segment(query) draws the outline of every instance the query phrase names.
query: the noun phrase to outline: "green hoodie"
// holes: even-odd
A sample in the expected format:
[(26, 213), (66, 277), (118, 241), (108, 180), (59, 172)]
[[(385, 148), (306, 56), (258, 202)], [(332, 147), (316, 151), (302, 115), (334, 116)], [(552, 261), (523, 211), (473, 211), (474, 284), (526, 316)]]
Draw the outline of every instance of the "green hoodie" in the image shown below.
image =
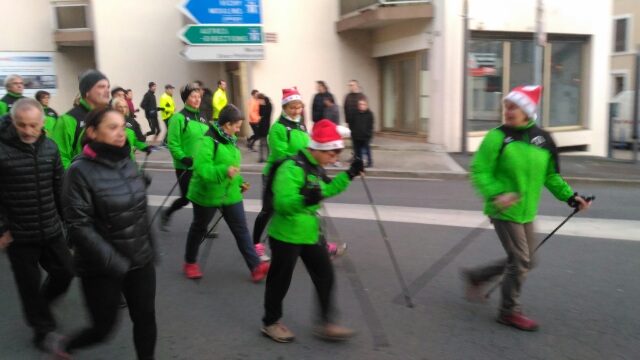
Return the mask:
[(306, 148), (310, 140), (310, 137), (305, 126), (302, 122), (298, 123), (285, 118), (283, 113), (279, 118), (270, 128), (268, 136), (268, 142), (270, 153), (267, 158), (267, 162), (263, 170), (263, 175), (267, 176), (272, 165), (277, 161), (293, 155)]
[(81, 139), (84, 132), (84, 120), (87, 114), (93, 108), (82, 98), (79, 104), (58, 118), (49, 137), (57, 143), (60, 152), (62, 164), (66, 170), (72, 159), (82, 151)]
[[(571, 187), (565, 182), (559, 174), (559, 166), (556, 146), (549, 134), (537, 126), (532, 121), (525, 126), (517, 128), (511, 128), (504, 125), (489, 131), (474, 156), (471, 165), (471, 182), (481, 197), (485, 199), (484, 213), (498, 219), (521, 223), (532, 222), (536, 215), (541, 196), (542, 186), (546, 187), (558, 200), (567, 201), (573, 194)], [(493, 204), (493, 200), (496, 196), (510, 192), (520, 194), (520, 199), (516, 204), (501, 213)]]
[(0, 115), (3, 115), (10, 112), (13, 103), (19, 99), (23, 97), (22, 95), (13, 93), (13, 92), (8, 91), (6, 95), (1, 99), (0, 100)]
[(179, 161), (185, 158), (192, 158), (195, 154), (196, 145), (203, 136), (209, 129), (209, 122), (200, 115), (198, 110), (185, 106), (183, 110), (173, 115), (169, 120), (169, 126), (167, 140), (167, 146), (173, 158), (174, 168), (179, 169), (187, 169), (187, 166)]
[(128, 127), (126, 128), (125, 129), (125, 134), (129, 143), (131, 148), (130, 155), (133, 161), (135, 162), (136, 160), (135, 155), (134, 153), (136, 149), (143, 151), (145, 151), (146, 150), (148, 146), (145, 142), (139, 141), (136, 135), (134, 130)]
[(305, 177), (305, 170), (296, 164), (295, 160), (286, 160), (277, 168), (272, 187), (274, 198), (274, 206), (275, 212), (271, 220), (268, 230), (269, 236), (284, 242), (296, 244), (316, 244), (320, 236), (320, 224), (316, 212), (321, 208), (320, 204), (306, 206), (302, 193), (307, 184), (319, 184), (324, 198), (335, 196), (346, 190), (351, 182), (346, 172), (340, 172), (330, 183), (325, 183), (319, 175), (324, 171), (308, 151), (305, 149), (301, 151), (311, 170)]
[(241, 153), (234, 141), (229, 140), (216, 125), (210, 125), (209, 131), (199, 140), (198, 151), (195, 155), (192, 178), (188, 189), (187, 198), (196, 204), (207, 207), (218, 207), (236, 204), (242, 201), (241, 185), (245, 181), (239, 173), (231, 180), (227, 174), (228, 168), (232, 166), (239, 168), (241, 163)]

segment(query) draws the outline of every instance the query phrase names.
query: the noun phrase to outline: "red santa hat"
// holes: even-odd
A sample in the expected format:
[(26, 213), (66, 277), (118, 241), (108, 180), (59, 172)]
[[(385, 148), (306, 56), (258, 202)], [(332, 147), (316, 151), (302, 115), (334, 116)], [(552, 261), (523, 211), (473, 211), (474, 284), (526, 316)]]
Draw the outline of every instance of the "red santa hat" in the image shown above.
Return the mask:
[(345, 147), (343, 137), (350, 137), (350, 130), (345, 127), (337, 125), (331, 121), (326, 119), (322, 119), (316, 123), (313, 128), (310, 141), (308, 147), (311, 149), (326, 151), (331, 150), (342, 149)]
[(302, 98), (296, 86), (292, 86), (294, 87), (283, 89), (282, 92), (283, 92), (282, 105), (283, 106), (290, 102), (295, 101), (302, 101)]
[(520, 87), (515, 88), (505, 96), (503, 100), (507, 100), (512, 102), (522, 109), (528, 116), (530, 118), (534, 118), (536, 114), (536, 109), (539, 102), (542, 90), (542, 86), (524, 86)]

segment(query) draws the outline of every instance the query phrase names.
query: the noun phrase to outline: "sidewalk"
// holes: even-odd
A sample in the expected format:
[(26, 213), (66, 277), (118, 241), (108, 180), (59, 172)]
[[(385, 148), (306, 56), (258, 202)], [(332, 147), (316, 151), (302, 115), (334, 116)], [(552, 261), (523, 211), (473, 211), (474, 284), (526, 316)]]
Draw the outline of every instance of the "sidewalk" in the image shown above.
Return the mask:
[[(383, 177), (458, 179), (466, 179), (468, 175), (469, 164), (471, 160), (471, 155), (466, 156), (458, 153), (446, 153), (441, 146), (431, 144), (410, 142), (401, 140), (378, 137), (372, 142), (373, 161), (374, 167), (367, 169), (368, 176)], [(640, 185), (640, 164), (633, 164), (618, 162), (604, 158), (591, 157), (575, 155), (561, 155), (561, 173), (566, 180), (613, 183), (624, 183)], [(243, 156), (242, 171), (252, 173), (260, 173), (265, 165), (258, 162), (258, 153), (249, 152), (242, 138), (238, 143)], [(174, 169), (168, 149), (160, 149), (150, 154), (147, 165), (147, 169)], [(350, 144), (347, 140), (347, 147), (341, 157), (342, 167), (338, 168), (330, 167), (326, 168), (329, 174), (334, 174), (347, 168), (351, 152)], [(138, 162), (144, 162), (145, 153), (136, 153)]]

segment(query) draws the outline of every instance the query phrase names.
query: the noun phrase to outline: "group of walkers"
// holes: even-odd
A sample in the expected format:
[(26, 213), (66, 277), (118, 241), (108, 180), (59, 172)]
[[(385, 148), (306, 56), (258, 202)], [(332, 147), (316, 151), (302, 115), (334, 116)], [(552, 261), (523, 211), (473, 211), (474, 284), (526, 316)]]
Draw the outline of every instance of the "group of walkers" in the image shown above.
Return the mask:
[[(147, 188), (152, 181), (132, 156), (132, 148), (149, 151), (121, 87), (110, 91), (107, 76), (91, 69), (79, 78), (80, 100), (73, 108), (48, 124), (47, 94), (35, 95), (38, 100), (21, 97), (20, 76), (7, 77), (5, 84), (9, 93), (0, 102), (0, 110), (9, 112), (0, 119), (0, 245), (8, 254), (27, 323), (34, 330), (33, 345), (53, 353), (60, 359), (71, 359), (73, 351), (103, 342), (114, 328), (122, 295), (126, 300), (133, 326), (133, 338), (137, 359), (153, 359), (157, 334), (155, 309), (157, 249), (147, 202)], [(163, 98), (159, 107), (147, 100), (145, 112), (161, 111), (167, 124), (167, 146), (173, 159), (181, 196), (170, 207), (160, 210), (160, 228), (167, 232), (172, 213), (192, 202), (193, 217), (185, 243), (183, 270), (186, 279), (199, 279), (204, 276), (198, 264), (199, 246), (212, 229), (210, 225), (217, 212), (227, 223), (254, 283), (266, 278), (262, 334), (278, 342), (290, 342), (296, 337), (283, 323), (283, 304), (299, 256), (302, 260), (316, 289), (319, 309), (312, 333), (326, 340), (346, 340), (355, 332), (337, 323), (333, 298), (334, 278), (332, 259), (345, 253), (346, 245), (327, 242), (317, 216), (324, 200), (344, 192), (356, 176), (364, 176), (365, 164), (358, 154), (368, 152), (368, 166), (372, 165), (369, 143), (373, 118), (355, 80), (345, 102), (345, 114), (352, 131), (327, 118), (316, 119), (316, 102), (313, 98), (313, 130), (308, 132), (303, 119), (304, 102), (296, 87), (283, 89), (281, 114), (269, 129), (267, 139), (269, 151), (262, 175), (262, 207), (250, 234), (243, 203), (243, 193), (251, 188), (241, 175), (242, 158), (236, 136), (246, 118), (236, 106), (227, 103), (224, 80), (219, 82), (217, 92), (205, 91), (197, 82), (184, 85), (178, 90), (185, 107), (174, 114), (175, 104)], [(557, 150), (550, 135), (535, 125), (535, 113), (541, 87), (516, 88), (504, 98), (505, 124), (488, 133), (472, 163), (472, 183), (486, 201), (485, 212), (492, 220), (508, 258), (485, 267), (464, 270), (468, 298), (476, 299), (493, 278), (503, 275), (499, 322), (524, 330), (537, 330), (538, 323), (524, 316), (518, 299), (525, 276), (532, 266), (535, 243), (532, 227), (543, 185), (557, 198), (582, 211), (591, 205), (571, 189), (559, 175)], [(91, 324), (68, 337), (57, 334), (51, 305), (67, 290), (74, 276), (78, 276)], [(330, 179), (323, 168), (337, 162), (345, 146), (343, 138), (363, 129), (369, 135), (353, 141), (360, 148), (347, 170)], [(256, 91), (249, 107), (249, 121), (257, 131), (272, 111), (268, 98)], [(336, 106), (325, 84), (317, 82), (325, 107)], [(203, 97), (211, 94), (212, 114), (203, 106)], [(272, 257), (266, 255), (263, 235), (265, 229)], [(266, 136), (253, 130), (259, 135), (248, 142), (249, 147)], [(40, 265), (48, 274), (42, 286)], [(166, 95), (172, 96), (173, 86), (165, 86)]]

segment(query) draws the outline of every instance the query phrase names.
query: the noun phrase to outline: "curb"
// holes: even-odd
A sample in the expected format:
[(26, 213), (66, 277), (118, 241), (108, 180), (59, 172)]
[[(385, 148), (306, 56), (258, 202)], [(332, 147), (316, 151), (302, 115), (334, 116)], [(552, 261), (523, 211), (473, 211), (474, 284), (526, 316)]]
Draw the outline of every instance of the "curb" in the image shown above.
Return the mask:
[[(381, 169), (371, 168), (366, 170), (368, 177), (386, 177), (414, 179), (429, 179), (452, 180), (465, 180), (469, 178), (467, 171), (431, 171), (427, 170), (415, 171), (396, 169)], [(563, 176), (565, 180), (572, 183), (609, 184), (636, 186), (640, 186), (640, 180), (609, 178), (593, 178), (585, 177)], [(145, 170), (174, 170), (173, 163), (160, 161), (154, 162), (149, 160)], [(263, 168), (263, 164), (250, 164), (242, 166), (243, 172), (255, 174), (261, 173)], [(334, 175), (348, 168), (326, 168), (327, 175)]]

